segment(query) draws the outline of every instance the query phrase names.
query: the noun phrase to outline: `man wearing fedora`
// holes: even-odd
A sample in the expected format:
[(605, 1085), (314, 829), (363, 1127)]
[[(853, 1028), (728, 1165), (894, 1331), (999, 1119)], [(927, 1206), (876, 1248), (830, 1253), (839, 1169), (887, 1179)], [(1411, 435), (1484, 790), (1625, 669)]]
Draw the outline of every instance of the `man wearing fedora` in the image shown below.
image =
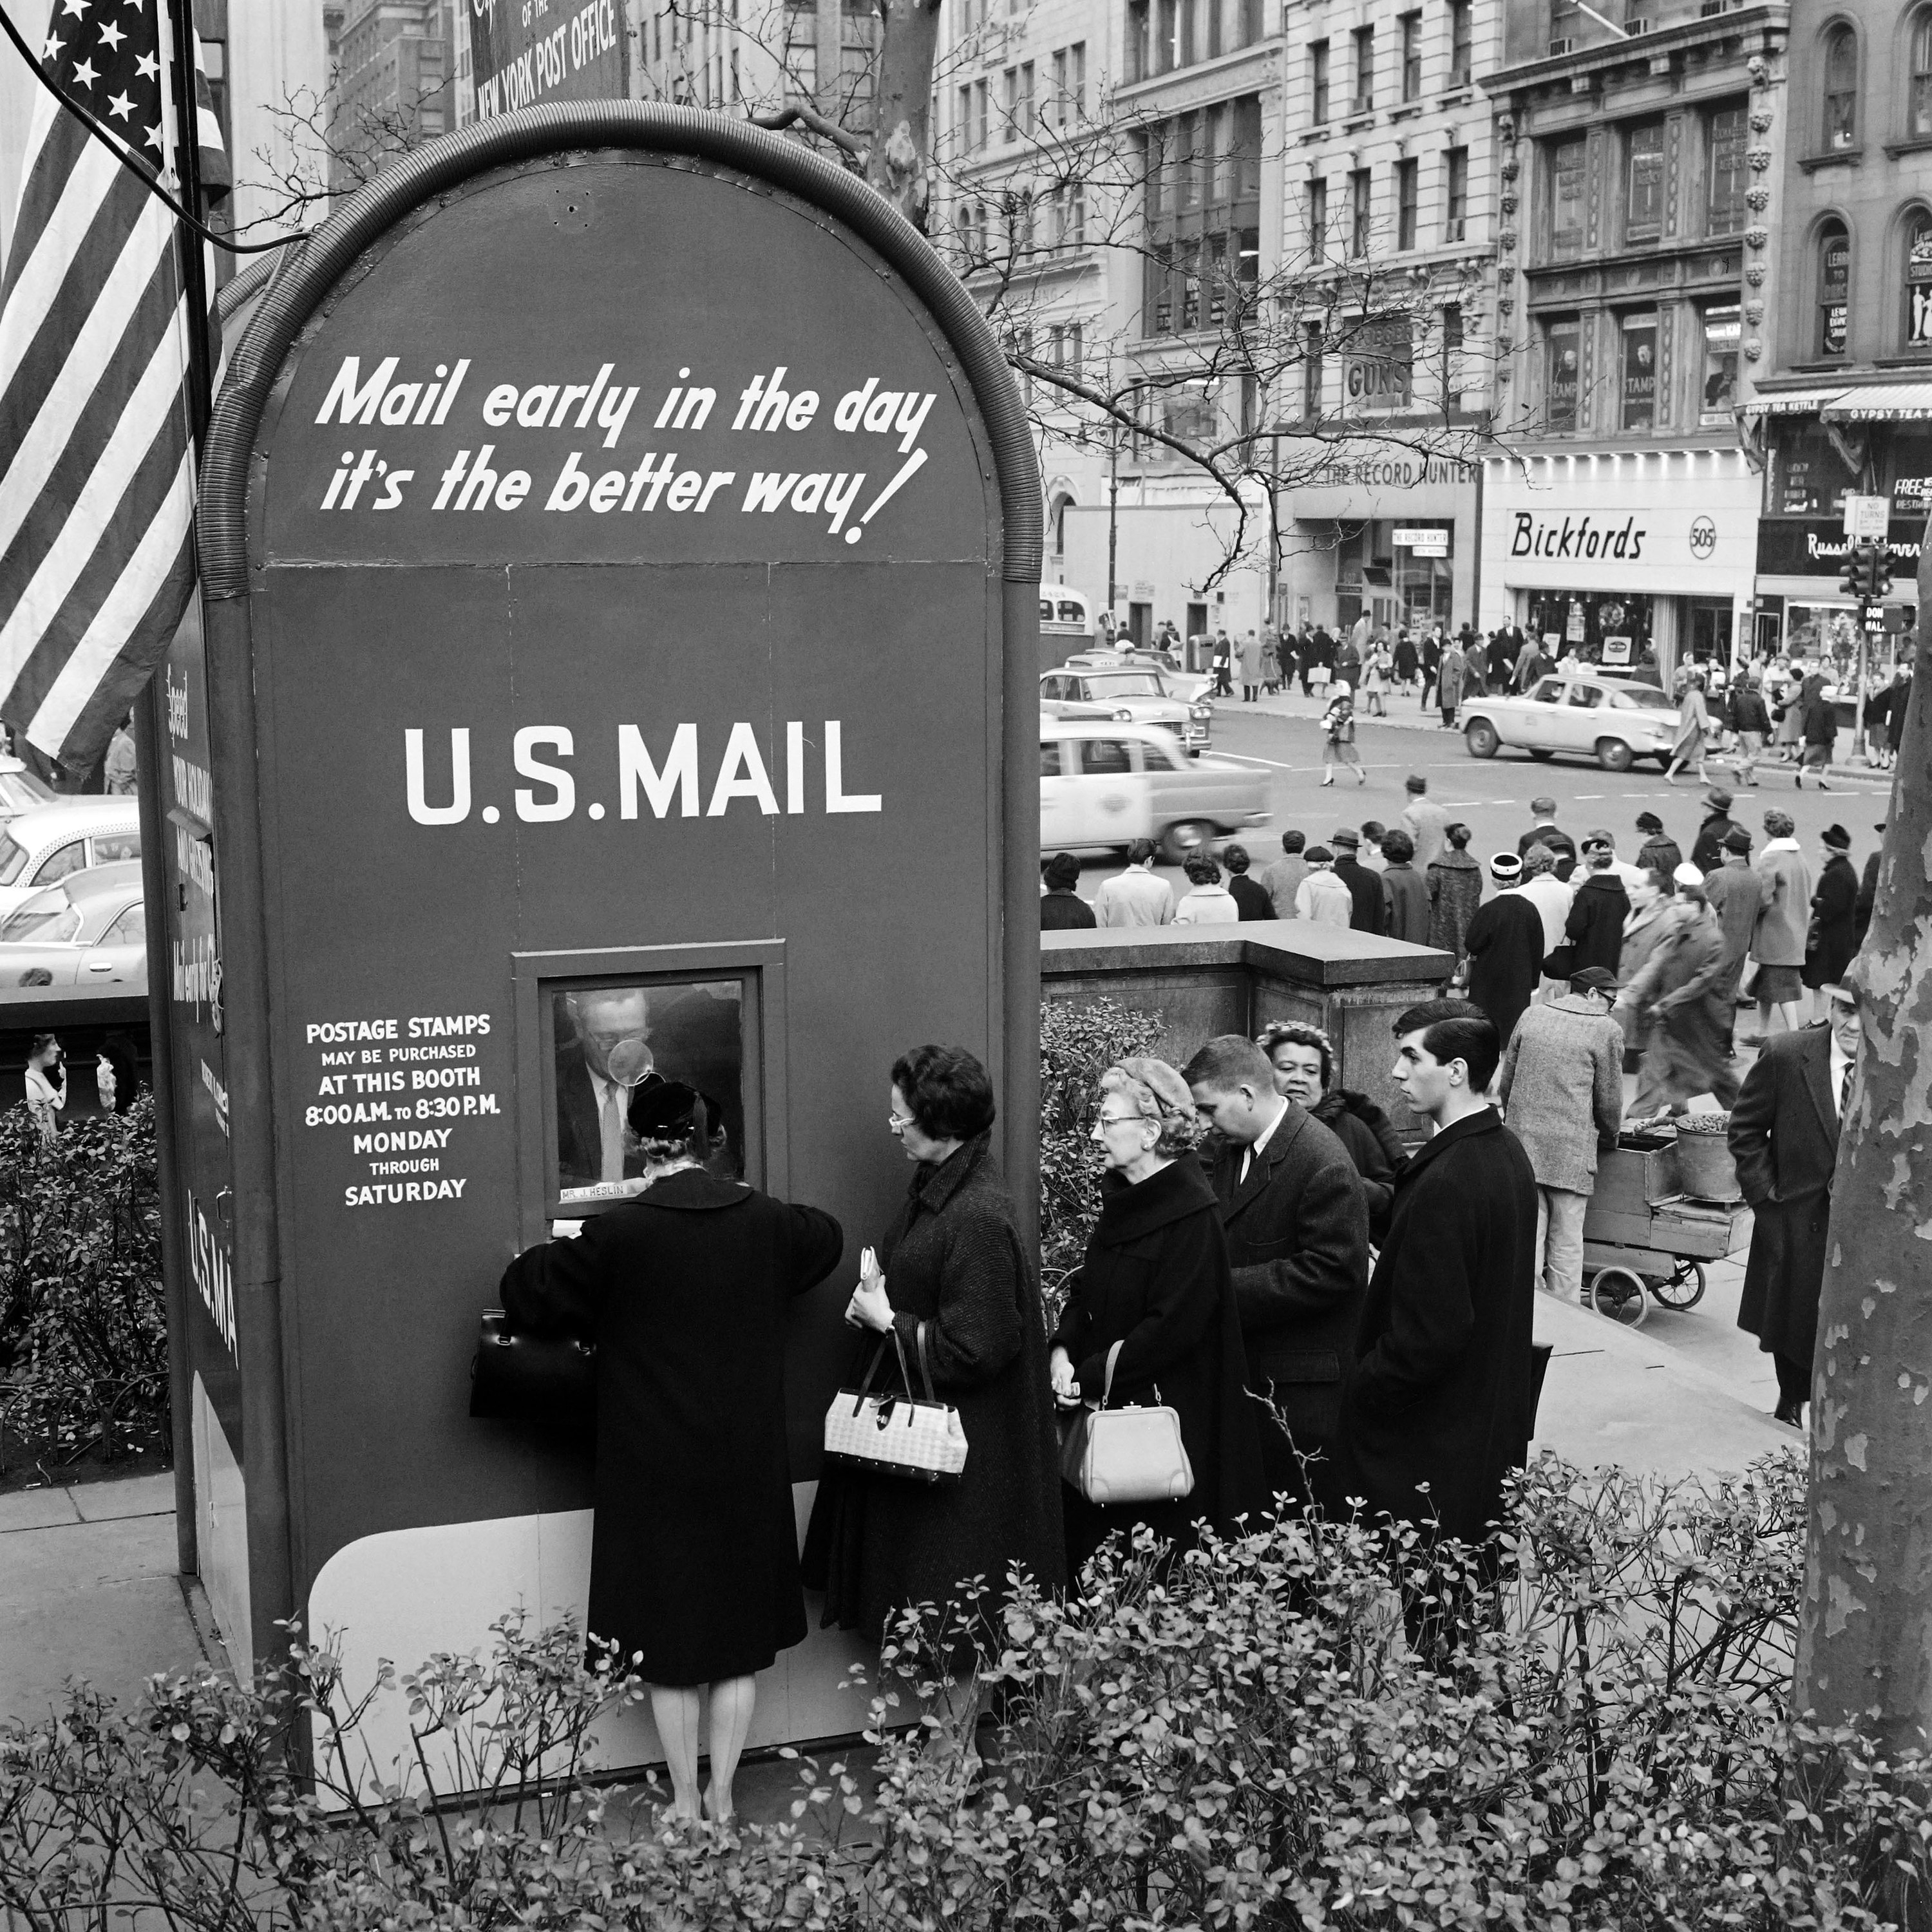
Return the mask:
[(1834, 823), (1820, 836), (1823, 862), (1810, 900), (1804, 964), (1802, 970), (1802, 982), (1817, 995), (1818, 1018), (1824, 1018), (1827, 988), (1839, 983), (1858, 948), (1856, 908), (1858, 883), (1849, 860), (1850, 834), (1841, 826)]
[(1707, 793), (1705, 802), (1708, 813), (1698, 830), (1690, 856), (1691, 862), (1706, 876), (1717, 870), (1724, 862), (1724, 842), (1728, 833), (1736, 828), (1730, 815), (1734, 794), (1724, 788), (1713, 785)]
[(1380, 875), (1360, 862), (1361, 835), (1354, 829), (1346, 826), (1336, 830), (1329, 842), (1334, 854), (1333, 873), (1349, 891), (1352, 903), (1351, 928), (1379, 934), (1384, 928), (1384, 901)]
[(1856, 1102), (1856, 1072), (1862, 1033), (1860, 994), (1853, 987), (1828, 986), (1828, 1021), (1771, 1039), (1748, 1076), (1731, 1112), (1727, 1136), (1744, 1198), (1754, 1210), (1754, 1227), (1738, 1322), (1774, 1359), (1779, 1387), (1776, 1420), (1799, 1426), (1810, 1390), (1822, 1278), (1827, 1255), (1830, 1196), (1842, 1121)]

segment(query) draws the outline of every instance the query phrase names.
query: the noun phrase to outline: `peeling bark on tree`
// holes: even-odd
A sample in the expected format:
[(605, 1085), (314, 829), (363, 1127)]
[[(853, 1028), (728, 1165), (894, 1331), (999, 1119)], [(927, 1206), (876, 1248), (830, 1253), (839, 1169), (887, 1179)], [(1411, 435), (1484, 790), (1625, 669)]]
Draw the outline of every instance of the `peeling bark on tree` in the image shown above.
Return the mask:
[(1919, 620), (1911, 700), (1894, 779), (1874, 914), (1864, 947), (1849, 976), (1863, 991), (1864, 1036), (1855, 1103), (1842, 1130), (1834, 1184), (1815, 1367), (1807, 1569), (1795, 1688), (1796, 1711), (1856, 1727), (1888, 1750), (1932, 1742), (1932, 786), (1926, 782), (1932, 749), (1932, 526), (1918, 574)]
[(878, 0), (883, 26), (873, 111), (873, 136), (866, 171), (867, 181), (922, 233), (927, 232), (932, 141), (931, 121), (932, 88), (939, 33), (939, 0)]

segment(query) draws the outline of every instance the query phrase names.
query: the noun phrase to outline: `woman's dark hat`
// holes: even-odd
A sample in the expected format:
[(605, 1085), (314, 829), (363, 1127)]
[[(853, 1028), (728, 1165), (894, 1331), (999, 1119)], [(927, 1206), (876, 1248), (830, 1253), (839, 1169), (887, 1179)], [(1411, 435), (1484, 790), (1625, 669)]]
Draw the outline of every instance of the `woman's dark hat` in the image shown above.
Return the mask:
[(1849, 850), (1852, 842), (1850, 833), (1840, 826), (1835, 824), (1826, 829), (1821, 836), (1822, 842), (1834, 850), (1842, 852)]
[(682, 1082), (667, 1081), (653, 1074), (632, 1091), (626, 1118), (632, 1132), (643, 1139), (682, 1139), (688, 1137), (694, 1112), (702, 1101), (698, 1090)]

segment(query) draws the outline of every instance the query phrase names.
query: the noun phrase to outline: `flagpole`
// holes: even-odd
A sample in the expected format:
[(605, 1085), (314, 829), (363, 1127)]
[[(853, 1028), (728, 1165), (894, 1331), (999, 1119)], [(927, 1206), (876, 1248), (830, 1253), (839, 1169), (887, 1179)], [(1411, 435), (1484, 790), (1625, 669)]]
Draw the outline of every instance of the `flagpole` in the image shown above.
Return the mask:
[[(186, 1201), (180, 1162), (173, 1016), (173, 979), (166, 904), (170, 882), (164, 842), (169, 832), (161, 773), (171, 746), (166, 701), (167, 660), (165, 656), (142, 692), (137, 708), (136, 793), (142, 831), (142, 869), (146, 914), (152, 1089), (154, 1095), (164, 1295), (166, 1309), (177, 1560), (182, 1574), (200, 1574), (194, 1438)], [(154, 0), (170, 30), (163, 51), (170, 60), (177, 200), (191, 214), (200, 214), (196, 101), (194, 80), (191, 0)], [(212, 406), (204, 259), (198, 238), (177, 220), (174, 227), (182, 291), (189, 379), (184, 392), (190, 444), (198, 457)]]

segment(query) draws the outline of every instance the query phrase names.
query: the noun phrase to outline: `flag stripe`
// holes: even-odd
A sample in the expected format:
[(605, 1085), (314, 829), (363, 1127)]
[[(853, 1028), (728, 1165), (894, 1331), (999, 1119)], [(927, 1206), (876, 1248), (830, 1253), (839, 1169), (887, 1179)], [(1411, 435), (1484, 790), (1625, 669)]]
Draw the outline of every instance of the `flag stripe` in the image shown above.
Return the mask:
[[(17, 226), (3, 311), (0, 311), (0, 393), (10, 386), (19, 362), (44, 326), (74, 262), (92, 238), (94, 224), (118, 177), (137, 194), (142, 191), (96, 142), (88, 142), (92, 154), (82, 156), (53, 204), (52, 222), (34, 236), (22, 221)], [(41, 185), (45, 177), (38, 172), (27, 177), (30, 188)]]
[[(15, 446), (18, 452), (0, 484), (0, 579), (19, 568), (28, 572), (44, 555), (130, 397), (136, 356), (149, 356), (172, 324), (179, 297), (175, 265), (165, 225), (148, 223), (150, 252), (132, 245), (124, 250), (100, 297), (93, 304), (64, 368)], [(0, 423), (13, 428), (18, 421), (12, 411), (0, 405)], [(116, 346), (124, 346), (128, 354), (116, 356)]]

